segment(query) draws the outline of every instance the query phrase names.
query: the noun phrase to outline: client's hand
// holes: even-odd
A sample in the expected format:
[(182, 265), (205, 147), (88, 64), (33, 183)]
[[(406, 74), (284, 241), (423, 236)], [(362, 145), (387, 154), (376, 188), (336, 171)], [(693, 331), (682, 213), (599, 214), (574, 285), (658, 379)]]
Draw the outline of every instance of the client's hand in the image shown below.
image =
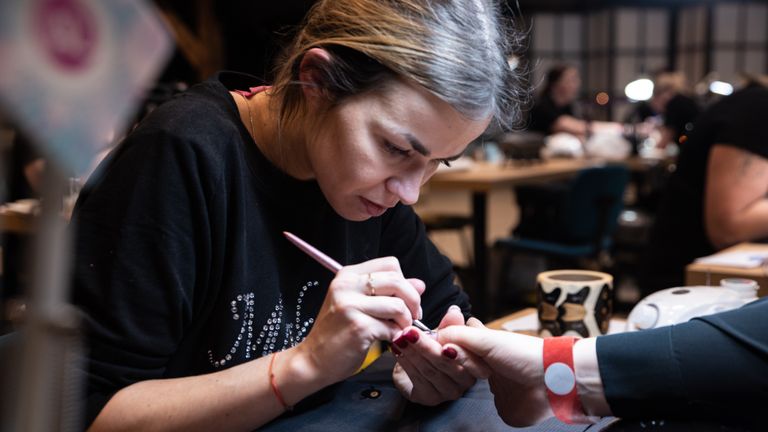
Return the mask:
[[(490, 371), (483, 361), (462, 349), (457, 347), (444, 348), (433, 336), (426, 334), (413, 327), (408, 327), (396, 338), (391, 348), (398, 360), (393, 372), (393, 379), (396, 386), (405, 397), (414, 402), (426, 405), (436, 405), (445, 401), (457, 399), (476, 382), (476, 378), (487, 378)], [(464, 326), (464, 319), (459, 307), (451, 306), (441, 322), (437, 330), (450, 326)]]
[(509, 332), (462, 326), (452, 326), (439, 331), (439, 340), (446, 348), (458, 345), (482, 358), (493, 372), (490, 378), (491, 389), (495, 396), (495, 405), (500, 416), (507, 424), (517, 427), (538, 423), (554, 415), (550, 408), (545, 390), (542, 354), (543, 339)]

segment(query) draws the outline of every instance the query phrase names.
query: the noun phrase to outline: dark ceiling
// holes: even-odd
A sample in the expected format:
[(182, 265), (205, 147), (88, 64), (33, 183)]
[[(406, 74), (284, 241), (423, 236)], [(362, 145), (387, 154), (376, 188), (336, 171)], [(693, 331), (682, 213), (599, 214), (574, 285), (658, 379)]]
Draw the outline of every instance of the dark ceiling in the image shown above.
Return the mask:
[(524, 14), (529, 14), (532, 12), (547, 11), (552, 12), (574, 12), (618, 6), (650, 7), (671, 6), (676, 6), (707, 3), (715, 3), (719, 0), (505, 0), (511, 7), (517, 9), (517, 4)]
[[(215, 3), (215, 12), (219, 19), (224, 42), (224, 68), (245, 71), (261, 76), (267, 77), (279, 47), (286, 42), (293, 26), (298, 24), (315, 0), (285, 0), (261, 2), (250, 0), (231, 0)], [(702, 3), (712, 3), (718, 0), (500, 0), (506, 2), (511, 12), (527, 16), (537, 12), (575, 12), (620, 6), (649, 7), (667, 6)], [(166, 80), (176, 80), (193, 81), (197, 78), (189, 64), (177, 51), (162, 78)], [(197, 11), (188, 0), (154, 0), (158, 5), (173, 10), (194, 29)]]

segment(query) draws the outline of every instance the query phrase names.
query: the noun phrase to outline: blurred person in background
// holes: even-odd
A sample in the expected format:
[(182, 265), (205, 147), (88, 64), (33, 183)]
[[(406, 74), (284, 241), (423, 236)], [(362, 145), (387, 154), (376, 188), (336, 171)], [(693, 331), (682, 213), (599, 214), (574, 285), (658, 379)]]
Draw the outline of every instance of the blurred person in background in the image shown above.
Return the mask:
[(671, 143), (679, 145), (685, 143), (693, 130), (694, 123), (701, 111), (698, 103), (686, 93), (687, 88), (685, 76), (680, 72), (663, 71), (655, 74), (653, 95), (649, 102), (650, 107), (661, 119), (658, 128), (659, 133), (658, 146), (662, 149)]
[[(15, 202), (21, 200), (27, 200), (29, 204), (28, 208), (32, 211), (38, 207), (31, 201), (40, 199), (41, 188), (46, 164), (45, 159), (25, 136), (19, 131), (14, 131), (10, 147), (4, 153), (3, 158), (6, 179), (4, 202)], [(2, 235), (2, 287), (0, 291), (0, 304), (5, 305), (1, 314), (10, 320), (18, 317), (23, 310), (23, 299), (29, 280), (28, 267), (27, 262), (32, 252), (32, 237), (27, 233), (4, 231)]]
[(768, 89), (756, 82), (749, 86), (726, 97), (706, 109), (698, 119), (688, 140), (681, 148), (676, 170), (669, 179), (660, 203), (646, 250), (640, 288), (646, 294), (661, 289), (684, 285), (685, 266), (698, 257), (705, 256), (740, 242), (768, 238), (768, 129), (764, 126), (768, 115)]
[(647, 101), (638, 102), (627, 116), (625, 122), (634, 124), (636, 136), (644, 139), (650, 137), (654, 148), (665, 151), (670, 144), (674, 144), (674, 149), (668, 149), (674, 153), (678, 146), (686, 142), (693, 129), (694, 124), (701, 111), (700, 104), (687, 92), (686, 78), (682, 73), (662, 70), (654, 74), (653, 81), (653, 90), (651, 98)]
[(547, 72), (544, 86), (531, 109), (528, 130), (548, 135), (564, 132), (575, 136), (584, 141), (593, 133), (605, 131), (619, 134), (623, 133), (623, 126), (618, 123), (610, 122), (592, 121), (583, 117), (576, 103), (580, 93), (582, 81), (578, 70), (574, 65), (562, 64), (551, 67)]

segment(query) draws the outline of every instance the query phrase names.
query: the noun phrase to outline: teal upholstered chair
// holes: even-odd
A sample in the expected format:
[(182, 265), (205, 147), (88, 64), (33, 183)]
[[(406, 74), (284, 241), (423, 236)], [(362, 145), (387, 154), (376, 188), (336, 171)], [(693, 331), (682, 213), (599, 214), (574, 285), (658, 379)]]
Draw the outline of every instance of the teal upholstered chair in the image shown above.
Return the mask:
[[(534, 194), (536, 198), (521, 204), (521, 224), (512, 236), (498, 239), (494, 245), (494, 251), (499, 260), (499, 290), (516, 289), (510, 286), (510, 271), (515, 272), (514, 260), (522, 254), (538, 255), (544, 259), (543, 269), (571, 268), (583, 268), (604, 269), (612, 244), (612, 236), (617, 226), (619, 215), (623, 208), (623, 197), (629, 178), (629, 171), (624, 165), (606, 165), (582, 170), (570, 181), (551, 187), (539, 189)], [(526, 288), (533, 288), (536, 280), (526, 281)]]

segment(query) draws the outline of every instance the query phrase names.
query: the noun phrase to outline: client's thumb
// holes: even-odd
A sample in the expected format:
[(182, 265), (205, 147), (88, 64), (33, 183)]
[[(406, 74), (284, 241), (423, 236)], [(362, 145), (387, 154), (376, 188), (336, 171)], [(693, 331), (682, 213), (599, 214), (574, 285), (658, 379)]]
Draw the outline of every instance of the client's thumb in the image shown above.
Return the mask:
[(467, 321), (466, 324), (467, 326), (477, 328), (486, 328), (484, 324), (478, 319), (474, 317), (470, 317)]
[(486, 329), (482, 328), (471, 327), (463, 325), (456, 325), (441, 329), (438, 333), (438, 340), (440, 344), (453, 343), (462, 347), (482, 357), (488, 354), (493, 346), (493, 342), (489, 337), (492, 332)]

